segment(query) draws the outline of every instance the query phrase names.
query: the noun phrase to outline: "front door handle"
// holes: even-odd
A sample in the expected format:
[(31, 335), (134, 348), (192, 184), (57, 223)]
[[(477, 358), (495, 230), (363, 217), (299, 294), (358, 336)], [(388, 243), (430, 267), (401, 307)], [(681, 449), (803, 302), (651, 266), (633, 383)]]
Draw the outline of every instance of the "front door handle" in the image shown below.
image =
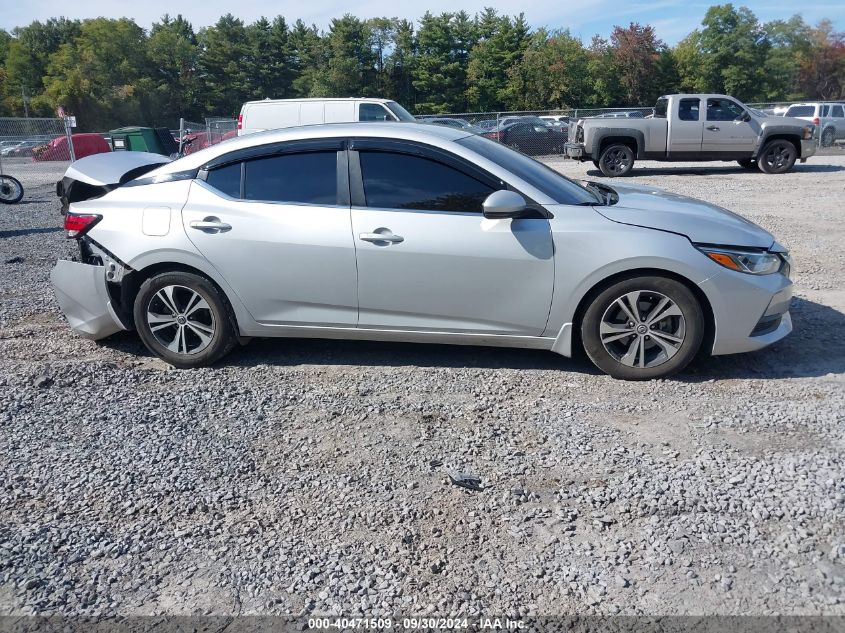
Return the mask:
[(225, 223), (214, 217), (208, 217), (201, 221), (192, 221), (188, 224), (191, 228), (202, 231), (215, 233), (220, 232), (225, 232), (231, 230), (231, 225)]
[(712, 131), (719, 131), (720, 129), (719, 127), (714, 125), (711, 125), (706, 127), (706, 129)]
[(360, 240), (370, 242), (380, 242), (399, 243), (404, 241), (404, 237), (390, 233), (385, 233), (373, 232), (371, 233), (362, 233), (358, 235)]

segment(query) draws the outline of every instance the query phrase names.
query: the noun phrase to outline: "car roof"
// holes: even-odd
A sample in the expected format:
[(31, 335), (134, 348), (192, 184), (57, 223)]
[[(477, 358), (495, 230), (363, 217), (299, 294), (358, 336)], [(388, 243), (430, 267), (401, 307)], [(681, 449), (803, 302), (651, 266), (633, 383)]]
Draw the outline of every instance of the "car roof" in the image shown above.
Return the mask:
[(789, 108), (799, 106), (808, 106), (831, 105), (845, 105), (845, 102), (839, 101), (814, 101), (812, 102), (808, 102), (794, 103), (783, 107)]
[(359, 97), (327, 98), (313, 97), (311, 98), (272, 99), (254, 100), (245, 102), (244, 105), (251, 104), (265, 104), (289, 102), (315, 102), (338, 101), (358, 101), (362, 100), (370, 102), (381, 103), (387, 103), (393, 101), (392, 99), (375, 98), (367, 97)]
[(299, 126), (242, 135), (208, 147), (176, 160), (150, 174), (151, 175), (170, 173), (195, 169), (220, 156), (236, 150), (257, 146), (288, 141), (360, 136), (426, 142), (437, 145), (474, 135), (461, 129), (444, 126), (425, 125), (414, 122), (355, 122), (353, 123), (336, 123)]

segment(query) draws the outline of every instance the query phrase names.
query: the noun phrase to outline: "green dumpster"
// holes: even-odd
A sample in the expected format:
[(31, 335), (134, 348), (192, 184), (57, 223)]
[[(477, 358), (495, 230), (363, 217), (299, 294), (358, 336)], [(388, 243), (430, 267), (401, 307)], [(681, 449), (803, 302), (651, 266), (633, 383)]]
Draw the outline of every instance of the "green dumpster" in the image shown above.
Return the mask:
[(113, 151), (138, 151), (156, 153), (168, 156), (178, 152), (178, 145), (170, 132), (167, 128), (157, 128), (134, 126), (130, 126), (109, 131)]

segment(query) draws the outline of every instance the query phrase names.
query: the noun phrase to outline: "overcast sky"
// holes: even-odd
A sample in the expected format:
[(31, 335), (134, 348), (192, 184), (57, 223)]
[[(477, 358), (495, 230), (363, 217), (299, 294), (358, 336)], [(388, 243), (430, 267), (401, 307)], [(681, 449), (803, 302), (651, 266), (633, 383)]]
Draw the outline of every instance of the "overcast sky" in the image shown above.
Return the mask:
[[(290, 21), (300, 18), (325, 29), (332, 18), (348, 13), (364, 18), (385, 16), (417, 19), (427, 10), (437, 13), (462, 8), (471, 13), (490, 5), (504, 13), (512, 14), (521, 10), (532, 27), (569, 28), (573, 34), (587, 40), (597, 33), (607, 37), (614, 24), (626, 25), (632, 21), (654, 24), (659, 38), (672, 45), (698, 25), (708, 6), (714, 3), (679, 0), (636, 0), (630, 4), (617, 0), (522, 0), (518, 3), (487, 0), (466, 0), (462, 3), (446, 0), (430, 0), (426, 2), (361, 0), (358, 4), (339, 0), (326, 0), (310, 3), (286, 0), (274, 3), (263, 0), (240, 0), (236, 2), (216, 0), (146, 0), (131, 2), (120, 0), (23, 0), (2, 0), (3, 8), (0, 12), (0, 27), (8, 30), (31, 22), (63, 15), (70, 18), (115, 17), (130, 17), (146, 29), (166, 13), (184, 15), (197, 29), (214, 23), (220, 15), (230, 12), (249, 23), (263, 15), (269, 18), (282, 14)], [(784, 19), (799, 12), (807, 22), (814, 24), (823, 18), (830, 18), (838, 30), (845, 30), (845, 2), (832, 0), (798, 3), (793, 0), (740, 0), (733, 3), (750, 7), (761, 20)]]

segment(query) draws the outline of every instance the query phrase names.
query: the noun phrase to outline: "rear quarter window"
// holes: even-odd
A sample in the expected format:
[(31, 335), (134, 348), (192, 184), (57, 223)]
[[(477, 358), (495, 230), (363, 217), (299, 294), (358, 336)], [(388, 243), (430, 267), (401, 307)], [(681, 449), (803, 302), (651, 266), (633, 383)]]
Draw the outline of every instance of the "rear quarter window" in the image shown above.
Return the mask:
[(228, 196), (239, 199), (241, 191), (241, 163), (238, 162), (213, 169), (209, 172), (206, 178), (206, 184), (218, 191)]
[(811, 117), (815, 116), (815, 106), (809, 105), (804, 106), (791, 106), (787, 111), (785, 116), (790, 117)]

